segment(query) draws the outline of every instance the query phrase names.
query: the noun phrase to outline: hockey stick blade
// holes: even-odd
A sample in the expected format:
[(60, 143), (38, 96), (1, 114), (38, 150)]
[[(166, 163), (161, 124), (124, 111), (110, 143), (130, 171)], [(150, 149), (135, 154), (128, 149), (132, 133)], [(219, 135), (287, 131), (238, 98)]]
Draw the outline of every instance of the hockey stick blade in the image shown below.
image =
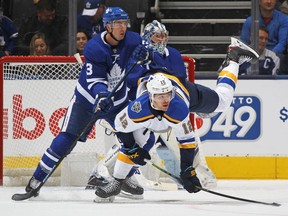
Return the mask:
[[(246, 202), (254, 203), (258, 204), (269, 205), (278, 207), (282, 205), (280, 204), (275, 202), (271, 203), (259, 201), (248, 199), (246, 199), (238, 197), (225, 194), (217, 192), (201, 187), (196, 186), (196, 188), (202, 191), (216, 195), (224, 197), (241, 201)], [(183, 183), (180, 177), (177, 176), (160, 167), (152, 162), (147, 160), (145, 160), (146, 162), (150, 164), (156, 168), (169, 176), (174, 180), (183, 186)]]
[(277, 207), (282, 205), (280, 204), (275, 202), (271, 203), (259, 201), (247, 199), (233, 196), (217, 192), (213, 191), (211, 191), (211, 190), (196, 186), (197, 189), (210, 193), (216, 195), (228, 198), (237, 200), (247, 202), (266, 205), (278, 206)]
[(29, 192), (24, 193), (20, 194), (17, 194), (17, 193), (12, 196), (12, 200), (17, 201), (22, 201), (28, 199), (32, 197), (34, 197), (38, 196), (38, 192), (36, 190), (32, 190)]

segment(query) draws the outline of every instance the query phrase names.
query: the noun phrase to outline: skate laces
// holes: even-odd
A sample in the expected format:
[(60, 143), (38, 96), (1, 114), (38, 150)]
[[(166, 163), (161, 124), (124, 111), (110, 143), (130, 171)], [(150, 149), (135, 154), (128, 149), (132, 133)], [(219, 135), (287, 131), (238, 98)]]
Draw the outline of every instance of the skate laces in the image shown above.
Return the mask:
[(123, 183), (123, 186), (125, 183), (126, 186), (131, 188), (136, 189), (138, 187), (139, 187), (137, 183), (132, 180), (131, 178), (127, 178)]
[(114, 192), (114, 191), (119, 189), (120, 187), (120, 182), (116, 180), (113, 179), (113, 180), (106, 185), (102, 187), (101, 187), (103, 191), (106, 191), (104, 192), (109, 193)]

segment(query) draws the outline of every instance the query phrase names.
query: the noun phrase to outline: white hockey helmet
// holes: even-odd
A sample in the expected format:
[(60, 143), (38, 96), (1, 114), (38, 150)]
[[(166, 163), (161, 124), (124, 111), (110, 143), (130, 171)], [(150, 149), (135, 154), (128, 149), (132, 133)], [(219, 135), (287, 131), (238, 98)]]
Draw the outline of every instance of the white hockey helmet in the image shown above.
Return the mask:
[(150, 75), (150, 77), (149, 77), (146, 85), (147, 91), (148, 91), (151, 104), (152, 107), (155, 108), (153, 104), (154, 96), (157, 94), (161, 94), (171, 92), (171, 96), (170, 100), (172, 100), (174, 98), (175, 94), (175, 88), (172, 84), (172, 83), (165, 75), (161, 73), (157, 73), (153, 75)]
[[(160, 54), (164, 54), (164, 51), (166, 47), (168, 40), (168, 32), (166, 29), (165, 25), (156, 20), (151, 21), (153, 22), (147, 24), (144, 29), (142, 37), (144, 40), (148, 45), (150, 47), (154, 50), (152, 51), (159, 52)], [(157, 34), (160, 34), (162, 38), (163, 39), (159, 42), (154, 42), (152, 41), (152, 37)]]

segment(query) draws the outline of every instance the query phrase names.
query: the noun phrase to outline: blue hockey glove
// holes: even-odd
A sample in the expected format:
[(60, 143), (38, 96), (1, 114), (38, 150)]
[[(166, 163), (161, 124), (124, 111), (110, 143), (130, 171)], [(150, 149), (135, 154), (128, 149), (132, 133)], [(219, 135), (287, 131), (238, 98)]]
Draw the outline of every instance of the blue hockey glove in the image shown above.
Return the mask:
[(136, 164), (138, 164), (142, 166), (146, 164), (145, 159), (151, 160), (151, 157), (148, 151), (144, 150), (143, 148), (137, 147), (135, 148), (134, 148), (130, 150), (125, 152), (129, 159), (135, 163)]
[(99, 92), (101, 93), (97, 94), (95, 104), (96, 105), (95, 112), (98, 110), (100, 110), (104, 113), (108, 113), (109, 111), (113, 106), (113, 100), (111, 99), (107, 99), (107, 98), (110, 93), (108, 92)]
[(143, 45), (138, 45), (135, 49), (132, 54), (132, 59), (137, 62), (139, 61), (143, 61), (147, 60), (149, 56), (149, 52), (147, 48)]
[(196, 174), (196, 173), (195, 169), (191, 166), (192, 167), (189, 167), (184, 171), (181, 172), (180, 176), (183, 182), (183, 187), (190, 193), (196, 193), (200, 191), (196, 186), (201, 187), (202, 187), (198, 178)]

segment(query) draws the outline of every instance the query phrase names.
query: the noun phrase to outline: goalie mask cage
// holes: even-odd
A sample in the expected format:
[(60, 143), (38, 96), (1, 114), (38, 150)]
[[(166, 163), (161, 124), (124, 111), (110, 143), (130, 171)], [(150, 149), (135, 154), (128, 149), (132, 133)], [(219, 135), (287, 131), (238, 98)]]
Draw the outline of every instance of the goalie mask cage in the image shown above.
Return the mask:
[[(73, 56), (46, 56), (41, 57), (19, 56), (8, 56), (0, 59), (1, 80), (0, 82), (2, 91), (0, 103), (1, 107), (1, 124), (0, 163), (0, 185), (26, 185), (44, 152), (50, 145), (54, 137), (59, 133), (66, 109), (73, 94), (82, 65), (78, 63)], [(105, 154), (107, 150), (103, 142), (103, 138), (105, 131), (102, 126), (96, 124), (89, 135), (85, 143), (79, 142), (72, 152), (77, 152), (101, 155)], [(183, 56), (189, 79), (194, 82), (194, 60), (188, 56)], [(52, 175), (60, 175), (58, 170)]]

